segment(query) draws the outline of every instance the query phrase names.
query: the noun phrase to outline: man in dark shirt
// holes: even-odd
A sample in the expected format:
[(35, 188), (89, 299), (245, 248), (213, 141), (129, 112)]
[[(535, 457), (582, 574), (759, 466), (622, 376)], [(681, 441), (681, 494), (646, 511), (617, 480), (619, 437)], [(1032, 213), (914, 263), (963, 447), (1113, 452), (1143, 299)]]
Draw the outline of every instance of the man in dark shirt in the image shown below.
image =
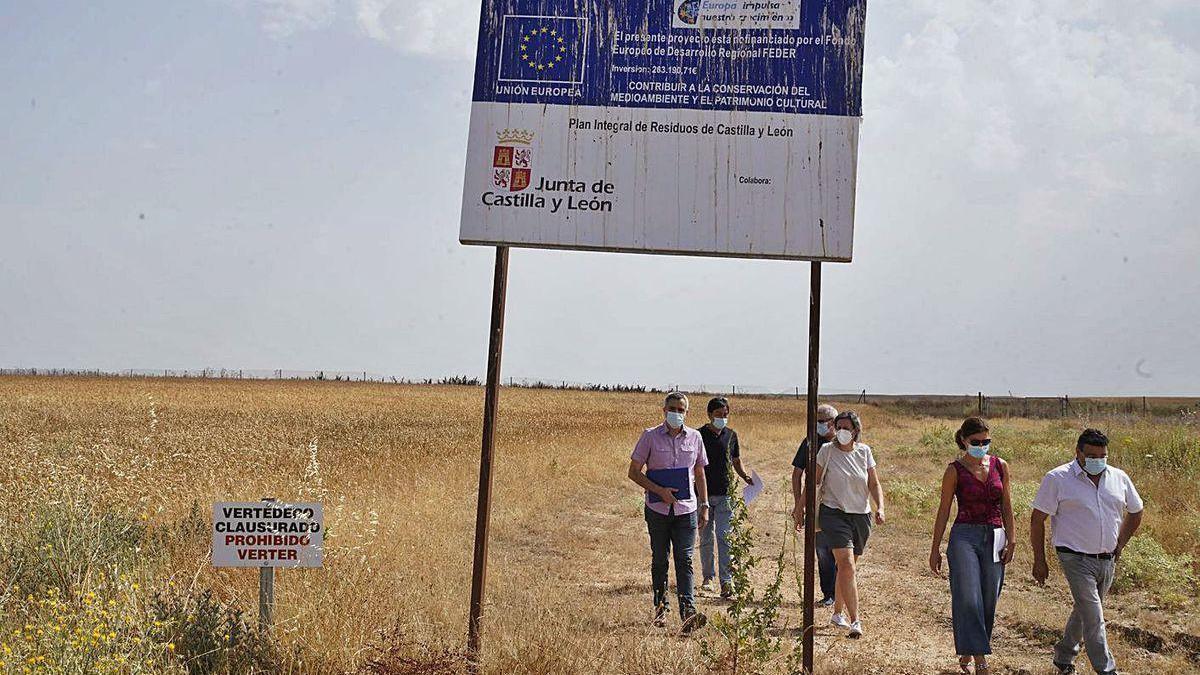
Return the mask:
[(733, 591), (728, 538), (732, 513), (729, 497), (730, 491), (730, 466), (748, 485), (752, 481), (742, 466), (737, 433), (727, 426), (729, 411), (729, 402), (723, 397), (710, 399), (707, 408), (709, 422), (699, 429), (709, 462), (705, 472), (710, 510), (710, 517), (706, 526), (701, 529), (700, 555), (703, 569), (702, 591), (713, 592), (712, 580), (718, 576), (718, 570), (714, 568), (713, 551), (715, 538), (719, 564), (719, 578), (722, 597), (730, 597)]
[[(816, 532), (816, 550), (822, 596), (818, 606), (831, 606), (834, 602), (837, 567), (832, 552), (821, 532)], [(798, 516), (803, 506), (800, 501), (809, 451), (808, 439), (806, 437), (801, 443), (793, 460), (792, 487), (795, 504), (793, 513), (797, 531), (802, 531), (804, 524), (803, 518)], [(818, 447), (825, 442), (832, 442), (835, 432), (832, 422), (839, 413), (832, 405), (824, 404), (816, 408), (817, 434), (821, 441)]]

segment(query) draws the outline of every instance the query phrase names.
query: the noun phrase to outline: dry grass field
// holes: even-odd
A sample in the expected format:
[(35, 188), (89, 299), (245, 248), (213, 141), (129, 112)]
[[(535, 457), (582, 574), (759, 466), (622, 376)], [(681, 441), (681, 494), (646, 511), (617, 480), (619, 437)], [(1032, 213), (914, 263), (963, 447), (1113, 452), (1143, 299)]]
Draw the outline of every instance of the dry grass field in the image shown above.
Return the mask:
[[(306, 382), (0, 377), (0, 672), (144, 672), (461, 673), (469, 593), (482, 389)], [(623, 475), (638, 431), (661, 420), (659, 395), (505, 389), (501, 395), (483, 671), (489, 673), (703, 673), (712, 670), (700, 647), (722, 648), (711, 628), (689, 638), (650, 626), (649, 551), (638, 491)], [(1125, 673), (1200, 672), (1200, 623), (1196, 561), (1200, 561), (1200, 432), (1194, 417), (1176, 417), (992, 421), (998, 453), (1012, 461), (1020, 537), (1026, 541), (1028, 505), (1042, 472), (1071, 458), (1073, 438), (1086, 423), (1107, 429), (1114, 440), (1112, 462), (1128, 470), (1149, 504), (1142, 537), (1126, 553), (1120, 591), (1108, 603), (1115, 650)], [(890, 522), (877, 529), (861, 568), (866, 638), (855, 643), (822, 626), (816, 638), (820, 673), (954, 673), (947, 584), (926, 569), (936, 485), (944, 464), (955, 456), (950, 435), (960, 419), (858, 405), (889, 501)], [(258, 575), (252, 570), (217, 570), (209, 565), (207, 519), (213, 501), (267, 497), (324, 502), (328, 532), (324, 569), (280, 571), (278, 625), (272, 638), (253, 632)], [(767, 493), (751, 510), (763, 585), (774, 575), (774, 557), (786, 547), (782, 613), (773, 634), (783, 636), (783, 651), (764, 669), (783, 673), (800, 616), (789, 523), (788, 465), (804, 427), (803, 400), (734, 398), (731, 424), (742, 438), (746, 464), (766, 478)], [(1028, 547), (1021, 547), (1001, 597), (993, 673), (1049, 673), (1050, 647), (1069, 610), (1069, 596), (1057, 572), (1045, 589), (1031, 583)], [(704, 398), (697, 397), (688, 424), (701, 423)], [(719, 614), (721, 600), (705, 597), (701, 609)]]

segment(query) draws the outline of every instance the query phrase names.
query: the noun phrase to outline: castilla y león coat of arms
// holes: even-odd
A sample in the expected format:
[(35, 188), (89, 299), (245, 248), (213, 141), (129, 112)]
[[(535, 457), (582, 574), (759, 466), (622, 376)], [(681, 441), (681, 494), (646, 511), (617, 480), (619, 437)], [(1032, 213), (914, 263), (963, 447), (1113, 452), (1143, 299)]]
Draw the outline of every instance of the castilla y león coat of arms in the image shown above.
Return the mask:
[(494, 147), (492, 172), (494, 187), (515, 192), (527, 188), (531, 183), (532, 160), (532, 143), (534, 132), (514, 129), (505, 129), (497, 132), (498, 144)]

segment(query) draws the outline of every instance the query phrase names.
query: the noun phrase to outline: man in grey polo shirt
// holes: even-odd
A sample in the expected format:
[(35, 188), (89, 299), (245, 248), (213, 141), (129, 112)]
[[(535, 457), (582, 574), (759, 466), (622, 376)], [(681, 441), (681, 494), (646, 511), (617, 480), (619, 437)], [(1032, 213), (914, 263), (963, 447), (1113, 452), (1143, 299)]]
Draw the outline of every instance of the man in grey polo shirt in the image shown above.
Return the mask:
[(1119, 469), (1107, 465), (1108, 438), (1100, 431), (1088, 428), (1078, 438), (1075, 460), (1051, 470), (1044, 478), (1032, 505), (1031, 539), (1034, 555), (1033, 576), (1040, 585), (1049, 577), (1045, 549), (1045, 520), (1051, 518), (1052, 540), (1074, 600), (1074, 606), (1061, 639), (1055, 647), (1054, 663), (1060, 674), (1075, 673), (1074, 662), (1083, 643), (1094, 670), (1100, 675), (1117, 674), (1115, 661), (1108, 647), (1102, 603), (1113, 581), (1115, 566), (1122, 550), (1141, 524), (1143, 503), (1128, 475)]

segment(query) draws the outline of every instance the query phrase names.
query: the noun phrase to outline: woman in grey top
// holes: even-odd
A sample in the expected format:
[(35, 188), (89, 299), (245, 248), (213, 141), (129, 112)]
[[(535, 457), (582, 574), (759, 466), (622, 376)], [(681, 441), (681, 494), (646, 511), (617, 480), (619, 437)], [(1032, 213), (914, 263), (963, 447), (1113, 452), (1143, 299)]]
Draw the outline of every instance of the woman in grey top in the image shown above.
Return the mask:
[[(875, 506), (874, 523), (881, 524), (885, 521), (883, 494), (871, 448), (860, 441), (862, 427), (860, 417), (854, 411), (845, 411), (834, 419), (835, 441), (823, 445), (817, 454), (815, 478), (820, 492), (819, 525), (833, 551), (837, 566), (837, 574), (834, 613), (830, 621), (836, 626), (849, 629), (848, 638), (860, 638), (863, 632), (858, 612), (858, 597), (856, 579), (856, 561), (864, 553), (872, 525), (872, 500)], [(801, 512), (805, 502), (801, 500)]]

